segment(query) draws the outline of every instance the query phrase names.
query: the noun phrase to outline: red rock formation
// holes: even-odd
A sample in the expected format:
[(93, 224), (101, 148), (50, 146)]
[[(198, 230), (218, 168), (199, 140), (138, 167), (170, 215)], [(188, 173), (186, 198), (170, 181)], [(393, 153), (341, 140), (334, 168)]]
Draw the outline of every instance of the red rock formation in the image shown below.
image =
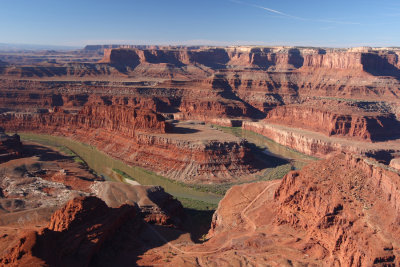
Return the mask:
[(400, 158), (394, 158), (396, 159), (392, 159), (390, 162), (390, 167), (394, 168), (398, 170), (400, 170)]
[[(292, 127), (301, 128), (323, 133), (329, 136), (335, 135), (353, 137), (360, 139), (372, 141), (389, 139), (394, 136), (400, 135), (400, 122), (391, 114), (367, 113), (361, 113), (354, 110), (350, 110), (337, 104), (335, 108), (327, 109), (329, 108), (322, 106), (296, 105), (289, 105), (278, 107), (267, 113), (266, 121), (268, 122), (286, 125)], [(391, 129), (390, 133), (386, 129)], [(330, 104), (326, 103), (327, 106)]]
[(332, 52), (334, 53), (320, 54), (310, 54), (304, 56), (304, 62), (303, 67), (306, 68), (325, 69), (323, 68), (330, 69), (351, 69), (363, 71), (363, 67), (361, 57), (362, 59), (362, 53), (342, 52)]
[[(378, 153), (382, 152), (388, 154), (400, 152), (399, 140), (395, 140), (371, 143), (351, 138), (341, 138), (333, 136), (328, 136), (317, 132), (290, 127), (277, 124), (273, 124), (264, 122), (255, 122), (243, 121), (242, 125), (243, 129), (255, 132), (268, 138), (282, 145), (308, 155), (324, 158), (331, 154), (339, 152), (348, 152), (373, 156), (379, 159)], [(390, 136), (390, 132), (387, 136), (394, 140), (397, 136)]]
[(249, 184), (232, 187), (221, 202), (213, 218), (212, 227), (209, 234), (209, 240), (204, 244), (183, 248), (190, 253), (179, 253), (172, 261), (171, 266), (179, 264), (194, 266), (196, 261), (211, 266), (230, 266), (234, 263), (239, 265), (248, 262), (261, 266), (274, 265), (283, 266), (287, 265), (346, 266), (395, 266), (399, 264), (400, 245), (398, 241), (400, 237), (400, 232), (398, 227), (400, 215), (400, 174), (389, 170), (384, 166), (356, 156), (343, 154), (311, 164), (298, 171), (291, 172), (283, 180)]
[[(300, 172), (295, 172), (285, 177), (274, 195), (279, 204), (279, 210), (276, 220), (277, 224), (288, 224), (297, 229), (301, 229), (308, 232), (308, 238), (324, 248), (332, 256), (327, 260), (332, 264), (336, 262), (342, 265), (368, 266), (374, 264), (398, 264), (398, 241), (400, 233), (397, 226), (400, 215), (400, 174), (386, 170), (381, 167), (368, 164), (365, 159), (350, 156), (337, 158), (311, 166)], [(345, 164), (341, 169), (336, 169), (340, 164)]]
[(133, 47), (131, 48), (105, 48), (103, 59), (99, 62), (120, 65), (130, 65), (135, 66), (141, 63), (148, 63), (153, 64), (166, 63), (178, 66), (181, 65), (200, 64), (214, 69), (223, 68), (227, 66), (238, 67), (248, 67), (273, 70), (293, 70), (301, 68), (326, 69), (339, 69), (363, 71), (382, 70), (391, 70), (390, 65), (394, 68), (398, 68), (398, 58), (397, 54), (384, 51), (356, 51), (341, 49), (329, 49), (331, 50), (276, 47), (267, 48), (263, 47), (240, 47), (218, 48), (196, 48), (162, 47), (146, 48)]
[[(161, 135), (171, 128), (161, 116), (151, 111), (143, 110), (137, 110), (121, 106), (89, 106), (84, 108), (77, 114), (71, 114), (56, 108), (55, 112), (42, 114), (20, 113), (7, 113), (0, 116), (0, 124), (11, 131), (29, 131), (66, 136), (94, 146), (114, 157), (133, 165), (141, 166), (173, 179), (189, 182), (219, 182), (229, 181), (238, 177), (243, 177), (258, 171), (257, 163), (253, 162), (252, 154), (247, 142), (228, 136), (230, 140), (219, 140), (208, 138), (207, 134), (215, 134), (211, 128), (207, 133), (208, 127), (199, 125), (200, 129), (188, 129), (189, 132), (199, 132), (198, 137), (191, 141), (186, 140), (185, 134), (177, 135)], [(205, 130), (204, 135), (200, 134)]]
[[(169, 118), (201, 120), (228, 126), (235, 120), (261, 119), (268, 115), (268, 121), (286, 126), (298, 127), (336, 137), (349, 137), (354, 140), (381, 141), (396, 138), (399, 123), (397, 119), (400, 93), (398, 49), (363, 48), (359, 49), (336, 49), (269, 47), (227, 47), (223, 48), (195, 47), (130, 46), (118, 48), (110, 45), (101, 64), (76, 64), (7, 68), (0, 77), (4, 88), (0, 94), (0, 107), (4, 111), (16, 111), (38, 112), (58, 106), (72, 113), (81, 110), (82, 106), (103, 105), (121, 105), (139, 109), (150, 108), (157, 112), (168, 113)], [(358, 146), (347, 149), (346, 145), (282, 131), (271, 135), (294, 148), (315, 155), (325, 155), (332, 151), (358, 151)], [(132, 136), (132, 131), (120, 123), (96, 122), (108, 129), (117, 129), (127, 136)], [(35, 79), (20, 79), (21, 75), (36, 77)], [(382, 107), (371, 111), (369, 106)], [(314, 105), (311, 109), (308, 104), (312, 99)], [(352, 107), (343, 110), (346, 105)]]
[(104, 202), (97, 198), (93, 197), (86, 197), (72, 200), (67, 203), (65, 207), (54, 213), (48, 227), (39, 232), (33, 232), (21, 237), (19, 244), (12, 249), (7, 256), (0, 259), (0, 263), (13, 266), (19, 266), (30, 264), (37, 266), (41, 263), (52, 266), (88, 266), (97, 253), (108, 239), (112, 238), (116, 231), (125, 223), (136, 216), (136, 209), (132, 206), (125, 205), (115, 209), (108, 208)]
[[(116, 208), (110, 208), (100, 199), (96, 197), (82, 197), (71, 200), (62, 208), (54, 212), (47, 227), (37, 231), (33, 231), (22, 234), (16, 245), (0, 258), (0, 265), (15, 266), (93, 266), (109, 266), (109, 264), (117, 262), (121, 265), (134, 265), (137, 254), (143, 251), (143, 247), (153, 246), (155, 242), (151, 236), (142, 237), (140, 231), (147, 230), (145, 221), (154, 224), (165, 225), (181, 221), (183, 209), (180, 203), (160, 188), (124, 185), (120, 183), (115, 183), (114, 191), (108, 191), (106, 195), (101, 195), (108, 200), (116, 201), (125, 199), (131, 201), (124, 196), (117, 193), (133, 193), (132, 188), (140, 197), (135, 199), (142, 206), (138, 208), (134, 201), (131, 205), (125, 204)], [(97, 183), (97, 189), (103, 188), (111, 183)], [(117, 251), (110, 250), (111, 246), (115, 248), (121, 246), (125, 248)], [(118, 186), (122, 191), (115, 190)]]
[(108, 206), (114, 208), (120, 207), (120, 206), (125, 204), (134, 205), (138, 205), (140, 211), (140, 215), (148, 223), (167, 226), (180, 226), (182, 219), (184, 216), (183, 208), (180, 202), (173, 198), (170, 194), (166, 193), (162, 187), (158, 186), (151, 186), (133, 185), (117, 182), (99, 182), (92, 185), (91, 189), (95, 195), (105, 201)]
[(137, 109), (121, 106), (85, 106), (80, 110), (78, 114), (72, 114), (59, 108), (55, 108), (53, 112), (41, 114), (23, 113), (7, 113), (2, 115), (1, 120), (1, 124), (9, 130), (15, 131), (26, 130), (24, 131), (46, 129), (50, 132), (65, 129), (77, 129), (81, 128), (92, 129), (104, 129), (108, 131), (114, 131), (128, 137), (134, 137), (136, 131), (159, 133), (165, 133), (169, 127), (162, 116), (150, 110)]

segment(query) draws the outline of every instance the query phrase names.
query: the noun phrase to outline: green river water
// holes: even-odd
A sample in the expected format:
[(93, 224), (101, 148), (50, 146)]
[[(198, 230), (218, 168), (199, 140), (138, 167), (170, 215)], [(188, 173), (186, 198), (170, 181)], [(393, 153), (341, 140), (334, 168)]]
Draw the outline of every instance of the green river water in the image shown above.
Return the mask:
[(22, 140), (36, 142), (45, 145), (56, 147), (66, 147), (72, 151), (77, 155), (94, 171), (99, 175), (103, 176), (107, 180), (114, 180), (115, 173), (112, 169), (117, 169), (125, 173), (142, 185), (158, 185), (163, 187), (165, 191), (178, 198), (184, 198), (197, 200), (213, 204), (217, 204), (222, 197), (212, 193), (198, 191), (181, 185), (167, 179), (152, 172), (136, 166), (130, 166), (123, 162), (113, 158), (102, 152), (97, 150), (95, 147), (63, 137), (28, 133), (18, 133), (21, 137)]
[[(143, 185), (158, 185), (163, 187), (165, 191), (178, 198), (182, 198), (209, 203), (215, 205), (222, 199), (221, 195), (216, 194), (209, 192), (203, 192), (178, 183), (156, 174), (152, 172), (136, 166), (130, 166), (125, 163), (110, 156), (98, 150), (94, 147), (65, 137), (28, 133), (19, 133), (22, 140), (30, 141), (54, 147), (65, 147), (72, 151), (83, 160), (84, 160), (88, 167), (107, 180), (118, 180), (115, 170), (122, 171), (139, 183)], [(250, 142), (265, 150), (265, 155), (271, 155), (285, 159), (291, 162), (292, 167), (298, 169), (311, 161), (316, 159), (310, 157), (282, 146), (263, 136), (250, 131), (243, 130), (239, 128), (212, 126), (221, 130), (246, 139)], [(273, 179), (280, 178), (291, 169), (283, 168), (279, 166), (274, 170), (284, 172)], [(260, 180), (265, 180), (272, 179), (271, 177), (260, 177)], [(269, 169), (267, 173), (271, 173), (271, 169)]]

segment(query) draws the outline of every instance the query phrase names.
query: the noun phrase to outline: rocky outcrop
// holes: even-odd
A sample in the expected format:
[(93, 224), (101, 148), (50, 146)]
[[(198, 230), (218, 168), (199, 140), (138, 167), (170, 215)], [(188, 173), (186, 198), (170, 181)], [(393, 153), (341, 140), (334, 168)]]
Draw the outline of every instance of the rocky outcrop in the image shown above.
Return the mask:
[(259, 122), (253, 122), (243, 121), (243, 129), (252, 131), (267, 137), (280, 144), (305, 154), (320, 157), (324, 157), (330, 154), (343, 151), (352, 152), (362, 152), (357, 148), (348, 143), (340, 143), (328, 138), (324, 138), (314, 134), (306, 134), (293, 128), (279, 127), (279, 125), (270, 124)]
[[(56, 108), (54, 112), (41, 114), (23, 113), (5, 113), (0, 118), (0, 124), (11, 131), (30, 131), (41, 133), (65, 136), (92, 145), (114, 157), (122, 160), (127, 163), (146, 168), (173, 179), (191, 183), (198, 182), (202, 183), (211, 182), (221, 183), (252, 174), (259, 170), (258, 163), (254, 162), (250, 147), (246, 141), (227, 135), (219, 137), (223, 133), (204, 125), (185, 125), (173, 128), (166, 122), (162, 116), (151, 111), (111, 105), (111, 106), (86, 106), (78, 114), (72, 114)], [(170, 134), (164, 133), (171, 130)]]
[[(348, 152), (366, 155), (375, 155), (377, 159), (381, 158), (377, 154), (393, 154), (400, 152), (398, 141), (399, 140), (371, 143), (360, 140), (355, 140), (352, 138), (341, 138), (333, 136), (328, 136), (317, 132), (290, 127), (265, 122), (257, 122), (243, 121), (242, 125), (243, 129), (249, 130), (262, 135), (282, 145), (308, 155), (324, 158), (332, 154), (339, 152)], [(395, 139), (395, 136), (390, 136), (390, 139)]]
[[(266, 119), (267, 122), (287, 125), (291, 127), (307, 129), (313, 131), (320, 132), (329, 136), (346, 136), (369, 141), (386, 140), (400, 135), (400, 123), (393, 114), (365, 113), (361, 113), (356, 111), (338, 107), (330, 110), (323, 106), (317, 107), (310, 106), (306, 105), (289, 105), (278, 107), (268, 112)], [(387, 129), (391, 129), (390, 133)]]
[(386, 71), (393, 71), (399, 67), (398, 54), (391, 51), (377, 50), (368, 49), (364, 50), (329, 49), (309, 48), (271, 47), (241, 47), (213, 48), (201, 47), (203, 48), (189, 47), (138, 47), (104, 48), (104, 56), (100, 63), (109, 63), (115, 65), (125, 65), (133, 67), (143, 63), (157, 64), (164, 63), (179, 66), (195, 64), (203, 65), (213, 69), (219, 69), (243, 67), (251, 68), (266, 69), (271, 71), (305, 69), (332, 69), (355, 70), (360, 72), (365, 71), (374, 74), (383, 75), (388, 74), (392, 75), (397, 73), (395, 72), (390, 73)]
[(116, 208), (124, 204), (137, 205), (139, 209), (141, 218), (142, 216), (146, 222), (159, 225), (180, 226), (184, 215), (183, 208), (180, 202), (173, 198), (170, 194), (166, 193), (162, 187), (158, 186), (152, 186), (132, 185), (116, 182), (97, 182), (92, 185), (91, 189), (94, 194), (105, 202), (109, 207)]
[[(160, 259), (167, 258), (163, 264), (169, 266), (197, 266), (198, 262), (210, 266), (230, 266), (234, 263), (239, 265), (250, 261), (255, 265), (305, 265), (384, 266), (397, 264), (400, 252), (398, 221), (400, 217), (400, 178), (399, 173), (370, 159), (348, 154), (342, 154), (308, 165), (300, 171), (293, 171), (280, 180), (246, 184), (232, 187), (220, 203), (213, 219), (207, 242), (189, 246), (185, 240), (178, 245), (171, 244), (164, 250), (158, 242), (150, 244), (153, 232), (149, 232), (139, 214), (154, 203), (168, 203), (157, 188), (149, 192), (148, 188), (117, 188), (112, 186), (99, 195), (116, 206), (133, 196), (137, 203), (126, 204), (118, 208), (110, 208), (101, 200), (95, 197), (76, 198), (54, 213), (48, 226), (44, 229), (23, 234), (16, 244), (0, 258), (1, 263), (13, 266), (32, 265), (82, 266), (95, 265), (104, 266), (112, 263), (123, 266), (137, 264), (138, 256), (148, 251), (141, 257), (146, 264), (160, 263)], [(157, 221), (145, 214), (144, 219), (152, 223)], [(100, 182), (93, 189), (98, 193)], [(149, 195), (141, 198), (142, 193)], [(102, 185), (113, 185), (107, 182)], [(163, 254), (168, 249), (167, 255)]]
[(362, 53), (350, 52), (331, 52), (333, 53), (314, 54), (304, 55), (304, 61), (303, 68), (327, 69), (341, 69), (356, 70), (363, 71), (362, 57)]
[[(400, 188), (400, 174), (369, 159), (347, 154), (341, 154), (334, 157), (308, 165), (300, 171), (294, 171), (285, 176), (283, 180), (248, 184), (232, 187), (221, 202), (213, 217), (212, 227), (208, 235), (209, 239), (205, 244), (189, 247), (194, 258), (206, 265), (228, 266), (234, 263), (239, 265), (250, 261), (255, 265), (265, 266), (272, 264), (283, 266), (297, 265), (352, 266), (395, 266), (399, 264), (400, 245), (398, 241), (400, 234), (397, 226), (400, 216), (399, 204)], [(192, 262), (189, 254), (176, 256), (172, 264), (188, 264)]]
[[(191, 142), (180, 140), (174, 140), (167, 137), (169, 136), (153, 136), (145, 134), (138, 135), (137, 141), (140, 146), (146, 149), (146, 151), (140, 149), (136, 159), (138, 163), (144, 160), (148, 165), (153, 166), (163, 175), (178, 180), (182, 180), (189, 183), (200, 182), (209, 182), (220, 183), (230, 181), (235, 177), (250, 175), (258, 170), (257, 164), (251, 152), (250, 147), (246, 141), (217, 141)], [(163, 165), (168, 161), (168, 169)], [(151, 159), (145, 155), (152, 154)]]
[(12, 136), (8, 135), (5, 133), (3, 128), (0, 128), (0, 163), (6, 162), (12, 159), (17, 158), (21, 156), (23, 152), (23, 148), (19, 135), (16, 134)]
[[(275, 220), (278, 225), (288, 224), (297, 229), (307, 231), (309, 240), (313, 240), (326, 250), (331, 256), (327, 261), (332, 264), (336, 262), (342, 265), (353, 265), (357, 266), (398, 264), (398, 239), (400, 233), (396, 226), (400, 217), (400, 193), (399, 189), (400, 178), (399, 174), (371, 164), (365, 159), (347, 155), (342, 156), (311, 166), (300, 172), (295, 172), (286, 176), (275, 193), (275, 199), (278, 203), (279, 211)], [(340, 164), (346, 164), (341, 169), (336, 169)], [(381, 233), (376, 233), (379, 228)]]
[(4, 265), (19, 266), (29, 264), (37, 266), (41, 263), (52, 266), (88, 266), (104, 244), (112, 238), (116, 232), (126, 222), (135, 218), (136, 214), (135, 207), (127, 205), (114, 209), (110, 208), (100, 199), (93, 197), (87, 197), (83, 198), (77, 198), (68, 202), (64, 207), (54, 213), (48, 226), (39, 232), (30, 232), (21, 237), (18, 244), (5, 256), (0, 261)]
[(59, 108), (55, 108), (53, 112), (45, 113), (6, 113), (1, 115), (1, 124), (9, 130), (15, 131), (26, 130), (24, 131), (46, 129), (49, 131), (60, 131), (64, 129), (84, 128), (89, 129), (103, 129), (109, 131), (114, 131), (128, 137), (134, 137), (136, 131), (150, 131), (156, 133), (165, 133), (169, 127), (162, 116), (150, 110), (137, 109), (121, 106), (93, 106), (85, 106), (80, 110), (78, 114), (72, 114)]
[(395, 158), (391, 160), (390, 163), (390, 167), (394, 168), (398, 170), (400, 170), (400, 158)]
[(119, 183), (101, 182), (93, 184), (92, 191), (116, 207), (108, 207), (104, 201), (97, 197), (90, 196), (75, 198), (66, 203), (63, 207), (53, 213), (47, 227), (36, 231), (28, 231), (22, 234), (12, 247), (8, 251), (4, 251), (0, 257), (0, 264), (10, 266), (108, 266), (113, 263), (119, 266), (136, 265), (137, 257), (150, 247), (157, 246), (160, 241), (159, 236), (153, 236), (155, 230), (148, 224), (156, 224), (160, 227), (165, 227), (165, 231), (177, 231), (175, 227), (177, 222), (180, 224), (183, 217), (183, 208), (179, 201), (175, 200), (160, 187), (144, 187), (139, 185), (135, 186)]

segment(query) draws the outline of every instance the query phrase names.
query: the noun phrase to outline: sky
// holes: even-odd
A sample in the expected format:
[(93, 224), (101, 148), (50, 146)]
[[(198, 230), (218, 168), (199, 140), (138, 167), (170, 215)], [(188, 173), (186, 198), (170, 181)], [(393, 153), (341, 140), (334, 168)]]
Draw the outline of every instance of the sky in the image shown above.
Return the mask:
[(90, 44), (106, 44), (215, 45), (276, 45), (342, 47), (369, 46), (400, 46), (400, 0), (336, 0), (332, 1), (320, 0), (108, 0), (0, 0), (0, 43), (56, 45), (69, 46), (82, 46)]

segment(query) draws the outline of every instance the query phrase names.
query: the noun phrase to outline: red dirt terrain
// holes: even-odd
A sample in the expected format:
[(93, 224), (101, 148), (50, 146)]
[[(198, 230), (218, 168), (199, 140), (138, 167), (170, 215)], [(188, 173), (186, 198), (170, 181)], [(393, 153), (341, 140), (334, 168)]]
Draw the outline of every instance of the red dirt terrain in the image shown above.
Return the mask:
[(223, 199), (214, 215), (208, 241), (204, 244), (189, 247), (174, 245), (170, 247), (178, 254), (171, 260), (171, 265), (200, 266), (301, 266), (305, 265), (318, 266), (396, 266), (400, 264), (399, 199), (400, 177), (398, 173), (370, 163), (368, 159), (343, 154), (306, 166), (300, 171), (291, 172), (281, 181), (255, 183), (232, 187)]
[[(90, 263), (94, 266), (108, 266), (116, 261), (119, 266), (135, 264), (137, 257), (150, 247), (158, 246), (160, 242), (157, 236), (151, 236), (151, 224), (172, 235), (185, 233), (178, 229), (183, 223), (184, 215), (182, 205), (160, 187), (135, 185), (113, 182), (106, 182), (92, 174), (88, 168), (76, 162), (72, 158), (50, 148), (33, 143), (24, 143), (21, 147), (22, 153), (20, 157), (0, 164), (1, 173), (0, 180), (0, 266), (86, 266)], [(109, 253), (120, 245), (127, 246), (119, 252)]]
[[(335, 266), (395, 266), (399, 264), (400, 250), (398, 225), (400, 216), (399, 203), (400, 189), (400, 178), (399, 173), (367, 158), (342, 154), (306, 166), (300, 171), (291, 172), (282, 180), (247, 184), (231, 188), (220, 204), (214, 215), (207, 242), (197, 245), (180, 238), (175, 239), (163, 229), (147, 226), (138, 214), (134, 204), (126, 204), (118, 208), (110, 208), (100, 199), (93, 197), (81, 197), (70, 201), (62, 208), (54, 213), (47, 227), (35, 232), (29, 232), (22, 235), (17, 243), (0, 259), (1, 263), (19, 266), (29, 262), (36, 266), (42, 265), (59, 266), (106, 266), (112, 262), (118, 266), (126, 264), (178, 266), (238, 266), (242, 265), (257, 266), (300, 266), (305, 265), (318, 266), (322, 265)], [(142, 230), (147, 238), (143, 239)], [(151, 246), (144, 250), (142, 246)]]

